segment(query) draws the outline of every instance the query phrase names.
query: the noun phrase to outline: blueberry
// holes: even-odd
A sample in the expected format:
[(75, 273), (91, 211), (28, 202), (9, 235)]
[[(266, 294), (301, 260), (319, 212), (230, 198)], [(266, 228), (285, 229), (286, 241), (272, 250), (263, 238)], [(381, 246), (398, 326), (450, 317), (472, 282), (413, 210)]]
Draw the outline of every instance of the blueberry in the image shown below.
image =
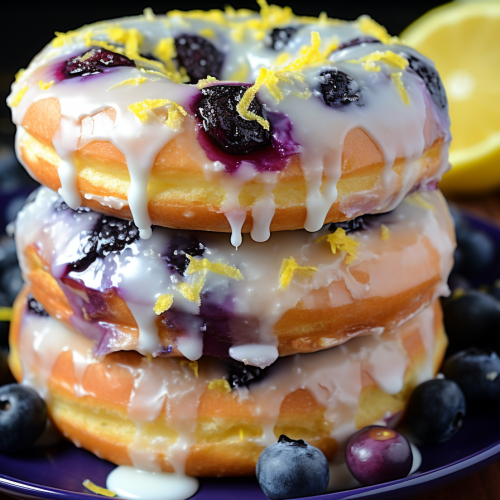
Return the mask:
[(23, 282), (22, 274), (20, 268), (16, 265), (11, 267), (4, 271), (1, 277), (0, 282), (0, 287), (5, 293), (9, 302), (9, 305), (12, 305), (14, 301), (21, 289), (24, 283)]
[(175, 38), (175, 43), (178, 61), (185, 69), (192, 82), (196, 83), (199, 79), (204, 79), (210, 76), (220, 79), (223, 60), (223, 54), (219, 52), (211, 42), (204, 38), (196, 35), (183, 34)]
[(406, 477), (411, 470), (413, 459), (412, 450), (406, 438), (394, 430), (379, 426), (368, 426), (357, 432), (348, 440), (345, 451), (346, 464), (353, 476), (361, 483), (365, 485), (373, 485)]
[(448, 353), (454, 353), (473, 346), (484, 348), (488, 348), (494, 345), (497, 330), (500, 324), (500, 303), (494, 298), (487, 294), (473, 290), (467, 290), (463, 294), (456, 297), (452, 296), (451, 300), (444, 302), (443, 307), (445, 329), (448, 335), (450, 343), (448, 349)]
[(61, 199), (55, 204), (54, 208), (56, 212), (60, 212), (68, 210), (73, 213), (74, 216), (79, 215), (86, 213), (90, 213), (91, 209), (88, 207), (81, 206), (73, 210)]
[(500, 359), (496, 353), (491, 351), (480, 350), (476, 348), (471, 348), (457, 353), (446, 361), (443, 368), (443, 373), (447, 378), (456, 382), (464, 394), (468, 405), (481, 404), (490, 404), (500, 402)]
[(465, 228), (462, 228), (456, 231), (457, 243), (457, 248), (455, 252), (455, 263), (454, 270), (467, 276), (471, 276), (486, 269), (492, 265), (495, 259), (496, 250), (493, 242), (489, 236), (484, 232)]
[(416, 387), (411, 396), (408, 407), (408, 424), (411, 431), (418, 439), (425, 443), (440, 443), (448, 440), (457, 433), (461, 426), (466, 412), (466, 399), (459, 386), (451, 380), (443, 379), (433, 379), (425, 382)]
[(252, 383), (261, 380), (264, 376), (268, 368), (263, 369), (255, 366), (247, 365), (242, 362), (232, 360), (228, 362), (228, 381), (231, 387), (235, 389), (242, 387), (248, 387)]
[(359, 37), (345, 42), (339, 45), (336, 50), (342, 50), (346, 48), (363, 44), (372, 43), (380, 43), (380, 40), (377, 39), (373, 37), (367, 37)]
[(95, 261), (99, 258), (103, 259), (111, 253), (119, 253), (129, 246), (140, 237), (138, 229), (134, 222), (109, 216), (100, 216), (97, 221), (92, 232), (82, 237), (80, 244), (79, 253), (84, 256), (70, 264), (70, 269), (79, 272), (84, 270)]
[(175, 271), (183, 276), (189, 264), (188, 255), (195, 257), (196, 256), (202, 256), (207, 248), (204, 245), (198, 238), (185, 236), (179, 233), (171, 242), (166, 252), (162, 257), (166, 261), (169, 268)]
[(409, 62), (409, 66), (424, 82), (429, 92), (434, 103), (439, 107), (443, 109), (446, 109), (448, 105), (446, 93), (438, 72), (431, 66), (422, 60), (413, 56), (405, 55)]
[(123, 66), (135, 67), (135, 63), (127, 57), (102, 48), (93, 48), (84, 53), (65, 62), (61, 72), (64, 78), (71, 78), (91, 75), (103, 72), (107, 68)]
[(256, 468), (256, 475), (260, 486), (265, 494), (272, 500), (318, 495), (324, 493), (329, 481), (329, 468), (327, 459), (319, 449), (302, 440), (293, 440), (281, 434), (278, 442), (266, 448), (260, 455)]
[(450, 275), (448, 279), (448, 286), (452, 292), (458, 289), (465, 290), (471, 289), (471, 285), (468, 279), (454, 271)]
[(11, 238), (7, 237), (0, 238), (0, 270), (9, 268), (17, 264), (17, 257), (15, 241)]
[(457, 232), (458, 232), (465, 229), (469, 229), (469, 224), (467, 220), (462, 215), (459, 209), (458, 209), (454, 207), (450, 207), (450, 211), (454, 224), (456, 233)]
[(47, 410), (45, 402), (41, 399), (37, 392), (31, 388), (22, 385), (14, 384), (10, 384), (0, 388), (0, 451), (9, 453), (22, 451), (28, 449), (41, 435), (45, 429), (47, 418)]
[(266, 46), (276, 51), (283, 50), (286, 46), (290, 40), (296, 33), (298, 29), (294, 27), (287, 27), (283, 28), (275, 28), (266, 36), (265, 41)]
[(36, 300), (31, 293), (29, 293), (27, 299), (27, 303), (28, 311), (39, 316), (43, 317), (47, 317), (49, 315), (48, 314), (44, 308), (41, 303)]
[(5, 351), (0, 347), (0, 386), (14, 382), (14, 380), (10, 372), (7, 360), (7, 356)]
[(496, 280), (489, 288), (488, 286), (488, 293), (496, 299), (500, 301), (500, 280)]
[[(267, 130), (255, 120), (248, 120), (240, 116), (236, 108), (243, 95), (248, 87), (243, 85), (213, 85), (202, 89), (202, 96), (196, 106), (196, 113), (204, 130), (215, 145), (225, 152), (231, 155), (245, 155), (257, 150), (264, 148), (271, 144), (271, 132)], [(266, 119), (266, 113), (256, 96), (249, 105), (250, 111)]]
[(329, 107), (340, 108), (355, 102), (359, 103), (360, 99), (360, 94), (358, 86), (351, 76), (335, 68), (322, 71), (320, 74), (320, 89), (323, 100)]

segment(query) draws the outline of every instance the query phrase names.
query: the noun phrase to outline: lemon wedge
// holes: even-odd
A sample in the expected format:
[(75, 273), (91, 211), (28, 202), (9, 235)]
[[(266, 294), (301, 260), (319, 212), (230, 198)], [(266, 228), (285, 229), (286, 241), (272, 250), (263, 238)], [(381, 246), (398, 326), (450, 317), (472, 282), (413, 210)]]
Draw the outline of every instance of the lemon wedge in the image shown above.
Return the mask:
[(448, 98), (453, 139), (450, 148), (451, 171), (444, 176), (440, 186), (447, 194), (465, 194), (497, 189), (500, 185), (500, 1), (462, 2), (456, 1), (431, 10), (408, 27), (401, 35), (403, 41), (434, 61), (442, 79)]

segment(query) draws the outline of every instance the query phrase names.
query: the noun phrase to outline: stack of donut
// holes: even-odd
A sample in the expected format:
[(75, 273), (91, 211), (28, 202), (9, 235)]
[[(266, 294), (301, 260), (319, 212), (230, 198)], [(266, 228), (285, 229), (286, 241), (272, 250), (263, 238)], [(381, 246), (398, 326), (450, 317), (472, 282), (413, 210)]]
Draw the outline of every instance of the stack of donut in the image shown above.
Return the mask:
[(321, 448), (329, 460), (340, 460), (342, 443), (359, 428), (376, 422), (394, 426), (403, 415), (413, 387), (435, 376), (447, 345), (438, 297), (446, 294), (455, 241), (450, 214), (436, 184), (448, 167), (449, 124), (446, 96), (434, 65), (366, 16), (353, 22), (296, 16), (288, 9), (262, 3), (260, 14), (245, 10), (174, 12), (102, 22), (60, 34), (17, 77), (8, 100), (17, 129), (16, 146), (20, 162), (43, 186), (33, 193), (17, 218), (15, 230), (18, 253), (26, 285), (15, 303), (9, 363), (17, 379), (36, 388), (45, 397), (53, 423), (74, 443), (115, 464), (201, 476), (252, 475), (261, 451), (283, 434)]

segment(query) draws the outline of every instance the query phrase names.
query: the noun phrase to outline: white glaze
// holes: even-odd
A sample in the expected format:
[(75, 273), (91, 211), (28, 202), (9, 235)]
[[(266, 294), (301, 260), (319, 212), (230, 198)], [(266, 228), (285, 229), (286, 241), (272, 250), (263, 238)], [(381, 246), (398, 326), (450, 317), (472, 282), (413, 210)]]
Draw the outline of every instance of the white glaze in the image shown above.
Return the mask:
[[(148, 111), (149, 120), (142, 122), (127, 109), (128, 105), (148, 99), (167, 98), (188, 110), (192, 99), (199, 91), (195, 85), (178, 84), (158, 74), (141, 72), (136, 68), (118, 67), (107, 73), (86, 78), (84, 82), (78, 78), (54, 83), (48, 90), (40, 90), (38, 80), (53, 81), (53, 65), (86, 51), (85, 34), (96, 40), (110, 41), (109, 28), (118, 26), (128, 29), (137, 28), (144, 37), (141, 48), (142, 53), (153, 53), (159, 40), (185, 33), (198, 33), (203, 29), (211, 29), (215, 36), (211, 41), (225, 56), (221, 80), (232, 81), (242, 66), (247, 68), (246, 76), (239, 81), (254, 82), (261, 67), (274, 67), (282, 52), (269, 49), (255, 31), (247, 28), (247, 22), (261, 20), (257, 14), (227, 12), (221, 24), (208, 17), (202, 18), (179, 15), (126, 18), (87, 26), (76, 32), (70, 44), (57, 47), (50, 44), (34, 59), (25, 73), (13, 85), (9, 104), (18, 91), (28, 84), (28, 90), (17, 107), (12, 107), (14, 124), (20, 126), (31, 103), (54, 96), (61, 104), (61, 123), (53, 144), (60, 158), (59, 174), (62, 185), (61, 193), (70, 206), (77, 207), (79, 196), (76, 184), (76, 167), (73, 159), (75, 151), (92, 140), (109, 141), (125, 155), (131, 182), (127, 200), (142, 237), (150, 237), (147, 188), (151, 169), (158, 152), (184, 128), (195, 131), (194, 120), (188, 118), (178, 130), (171, 130), (152, 111)], [(307, 209), (306, 230), (317, 231), (322, 227), (328, 210), (337, 197), (336, 185), (341, 175), (341, 161), (344, 139), (350, 130), (359, 126), (372, 138), (382, 154), (385, 166), (381, 185), (373, 188), (370, 193), (356, 193), (365, 197), (365, 208), (368, 213), (392, 210), (415, 185), (419, 176), (421, 154), (439, 137), (443, 137), (442, 166), (433, 178), (423, 178), (421, 187), (438, 180), (448, 167), (447, 150), (450, 139), (448, 114), (434, 105), (422, 80), (412, 71), (402, 70), (402, 80), (410, 103), (405, 105), (390, 77), (395, 69), (382, 61), (380, 72), (366, 71), (362, 65), (349, 62), (379, 50), (416, 54), (413, 50), (398, 44), (386, 45), (381, 43), (356, 45), (336, 52), (318, 66), (304, 68), (302, 83), (281, 81), (279, 87), (285, 98), (277, 103), (265, 86), (257, 93), (266, 110), (286, 114), (293, 125), (293, 138), (299, 145), (302, 169), (307, 185)], [(341, 43), (367, 35), (361, 31), (359, 22), (344, 22), (322, 19), (292, 18), (268, 24), (267, 29), (286, 23), (297, 26), (299, 30), (284, 50), (293, 59), (299, 56), (301, 48), (310, 44), (312, 31), (320, 33), (323, 51), (335, 38)], [(241, 243), (240, 231), (246, 211), (238, 211), (238, 195), (248, 175), (226, 173), (220, 161), (212, 162), (196, 148), (187, 148), (194, 158), (200, 157), (207, 178), (219, 183), (226, 189), (227, 197), (221, 208), (228, 218), (233, 232), (231, 240), (236, 247)], [(353, 76), (362, 96), (363, 106), (352, 105), (338, 109), (327, 107), (318, 96), (319, 72), (333, 66)], [(274, 205), (271, 187), (251, 209), (254, 225), (251, 234), (258, 242), (269, 238), (269, 227), (273, 217)], [(108, 108), (116, 110), (116, 119), (111, 127), (98, 126), (87, 136), (82, 121)], [(400, 183), (392, 168), (397, 157), (406, 158)], [(111, 88), (118, 83), (138, 76), (147, 78), (146, 83)], [(234, 42), (230, 34), (239, 29), (244, 31), (242, 41)], [(348, 197), (341, 202), (350, 207), (345, 213), (347, 218), (352, 217), (352, 199)], [(424, 137), (426, 116), (433, 122), (433, 129)], [(311, 90), (312, 98), (298, 98), (297, 91)], [(266, 185), (266, 173), (252, 172)]]
[(197, 479), (189, 476), (174, 474), (142, 471), (126, 466), (119, 466), (108, 475), (106, 484), (108, 489), (116, 493), (118, 497), (133, 500), (186, 500), (195, 494), (199, 487), (199, 483)]
[[(206, 247), (203, 257), (214, 263), (221, 262), (240, 270), (244, 279), (238, 280), (212, 272), (206, 272), (203, 293), (210, 294), (211, 304), (229, 311), (230, 320), (246, 321), (245, 326), (234, 326), (233, 346), (239, 346), (238, 359), (246, 358), (250, 364), (255, 356), (241, 353), (241, 346), (250, 343), (265, 346), (274, 353), (278, 343), (273, 328), (285, 312), (302, 302), (304, 308), (314, 310), (319, 306), (313, 292), (324, 287), (332, 287), (325, 306), (334, 308), (371, 298), (393, 296), (423, 284), (441, 272), (442, 281), (435, 286), (433, 298), (447, 293), (446, 281), (451, 268), (454, 242), (450, 234), (451, 224), (444, 200), (439, 193), (418, 194), (425, 207), (416, 205), (413, 198), (401, 204), (397, 209), (370, 222), (370, 227), (349, 235), (359, 243), (357, 259), (347, 266), (344, 261), (344, 251), (333, 255), (327, 243), (317, 243), (318, 237), (330, 233), (327, 226), (316, 234), (300, 231), (274, 233), (268, 242), (258, 244), (248, 239), (237, 251), (229, 245), (226, 235), (204, 232), (183, 232), (157, 228), (148, 242), (136, 241), (120, 253), (111, 253), (86, 271), (66, 273), (67, 265), (75, 260), (83, 237), (91, 231), (99, 215), (94, 212), (80, 215), (68, 211), (54, 212), (54, 206), (60, 199), (47, 188), (41, 188), (31, 203), (20, 212), (16, 224), (16, 238), (22, 271), (27, 275), (28, 269), (24, 254), (27, 247), (34, 246), (67, 296), (75, 312), (71, 319), (75, 328), (87, 336), (90, 328), (105, 329), (111, 336), (111, 343), (104, 352), (132, 348), (144, 354), (159, 355), (162, 349), (153, 308), (160, 294), (172, 294), (174, 310), (185, 314), (181, 333), (172, 353), (196, 360), (203, 352), (204, 321), (198, 303), (192, 302), (180, 293), (179, 284), (194, 284), (202, 272), (181, 276), (169, 268), (162, 257), (171, 244), (181, 237), (199, 239)], [(89, 321), (81, 311), (89, 308), (89, 297), (66, 280), (68, 276), (72, 280), (100, 293), (116, 288), (134, 316), (139, 330), (139, 342), (126, 341), (127, 335), (118, 336), (111, 325)], [(299, 265), (316, 267), (318, 271), (309, 276), (295, 276), (285, 291), (279, 288), (279, 274), (282, 260), (294, 256)], [(372, 335), (393, 328), (396, 324), (383, 324), (367, 328), (361, 324), (358, 331), (349, 331), (347, 336)], [(332, 347), (337, 339), (325, 337), (319, 340), (316, 349)], [(388, 240), (381, 240), (380, 224), (386, 225), (390, 232)], [(355, 278), (358, 271), (369, 275), (369, 281), (363, 284)], [(402, 318), (401, 324), (411, 318)], [(248, 330), (240, 334), (241, 327)], [(203, 294), (201, 300), (209, 300)]]

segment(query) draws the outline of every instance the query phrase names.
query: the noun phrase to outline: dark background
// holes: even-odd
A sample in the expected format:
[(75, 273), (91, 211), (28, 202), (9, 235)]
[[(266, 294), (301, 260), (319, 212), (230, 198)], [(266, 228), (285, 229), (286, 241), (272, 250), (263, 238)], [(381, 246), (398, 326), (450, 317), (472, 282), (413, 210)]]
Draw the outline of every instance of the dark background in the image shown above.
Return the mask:
[[(206, 1), (194, 0), (184, 0), (177, 2), (161, 2), (146, 0), (142, 2), (123, 2), (99, 0), (72, 0), (49, 2), (41, 0), (37, 2), (29, 2), (17, 0), (4, 0), (0, 13), (1, 25), (0, 29), (1, 53), (0, 76), (0, 133), (9, 135), (13, 130), (10, 120), (10, 114), (5, 102), (12, 81), (16, 71), (21, 68), (26, 67), (34, 55), (53, 38), (54, 31), (65, 32), (93, 22), (125, 16), (141, 14), (145, 7), (150, 7), (158, 14), (174, 9), (190, 10), (197, 9), (223, 8), (228, 3), (237, 8), (258, 9), (257, 3), (252, 0), (210, 0)], [(431, 8), (444, 2), (430, 0), (412, 1), (404, 0), (397, 2), (392, 1), (340, 0), (333, 1), (317, 0), (293, 0), (269, 2), (283, 5), (290, 5), (296, 14), (316, 16), (323, 10), (331, 17), (349, 20), (353, 20), (363, 14), (368, 14), (388, 29), (391, 34), (398, 34), (410, 23)]]

